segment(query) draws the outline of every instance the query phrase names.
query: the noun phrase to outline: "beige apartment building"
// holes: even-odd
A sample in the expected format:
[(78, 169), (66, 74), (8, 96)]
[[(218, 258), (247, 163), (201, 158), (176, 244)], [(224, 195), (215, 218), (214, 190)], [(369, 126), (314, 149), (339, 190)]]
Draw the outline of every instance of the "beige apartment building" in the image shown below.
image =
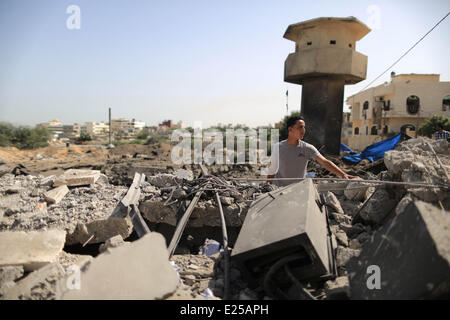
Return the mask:
[(370, 88), (347, 98), (346, 102), (351, 110), (350, 118), (352, 133), (342, 137), (342, 142), (355, 150), (362, 150), (367, 146), (400, 132), (403, 126), (410, 127), (405, 132), (412, 137), (417, 137), (417, 128), (434, 115), (442, 115), (450, 118), (450, 82), (440, 82), (440, 74), (397, 74), (391, 73), (391, 82)]
[(85, 124), (86, 128), (86, 132), (92, 136), (94, 136), (105, 135), (109, 133), (109, 126), (107, 123), (101, 122), (86, 122)]

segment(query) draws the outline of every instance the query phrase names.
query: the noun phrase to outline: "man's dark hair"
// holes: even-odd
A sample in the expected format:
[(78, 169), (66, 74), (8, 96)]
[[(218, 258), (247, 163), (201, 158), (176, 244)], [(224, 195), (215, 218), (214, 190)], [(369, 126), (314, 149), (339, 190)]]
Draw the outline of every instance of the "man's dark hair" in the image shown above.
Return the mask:
[(304, 122), (304, 118), (301, 116), (293, 115), (295, 116), (291, 116), (287, 119), (286, 123), (286, 127), (289, 128), (295, 125), (298, 119), (299, 120), (303, 120)]
[(437, 122), (436, 127), (439, 128), (443, 129), (444, 128), (442, 123), (438, 123)]

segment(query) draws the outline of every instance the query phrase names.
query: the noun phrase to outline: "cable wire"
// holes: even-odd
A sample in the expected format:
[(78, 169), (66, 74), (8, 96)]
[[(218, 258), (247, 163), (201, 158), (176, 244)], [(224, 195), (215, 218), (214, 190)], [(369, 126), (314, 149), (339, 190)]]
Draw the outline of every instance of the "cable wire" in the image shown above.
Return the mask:
[(449, 12), (437, 23), (421, 38), (409, 49), (398, 59), (389, 67), (384, 71), (376, 78), (357, 93), (355, 95), (359, 94), (367, 88), (379, 78), (388, 71), (394, 66), (405, 56), (418, 44), (432, 31), (444, 20), (450, 15), (450, 12)]

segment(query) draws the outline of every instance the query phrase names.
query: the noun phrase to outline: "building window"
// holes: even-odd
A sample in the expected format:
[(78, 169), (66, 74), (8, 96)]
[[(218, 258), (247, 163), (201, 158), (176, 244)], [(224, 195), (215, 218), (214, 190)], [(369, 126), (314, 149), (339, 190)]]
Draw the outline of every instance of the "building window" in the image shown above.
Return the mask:
[(386, 124), (383, 129), (383, 134), (387, 134), (388, 132), (388, 127)]
[(309, 46), (312, 45), (312, 42), (307, 42), (308, 47)]
[(450, 110), (450, 95), (448, 95), (443, 98), (442, 109), (444, 111)]
[(366, 126), (366, 137), (368, 134), (368, 126)]
[(369, 107), (369, 102), (367, 101), (365, 101), (363, 105), (363, 110), (367, 110)]
[(352, 48), (352, 44), (350, 42), (349, 47)]
[(359, 128), (357, 127), (355, 127), (354, 131), (354, 135), (359, 135)]
[(371, 135), (377, 135), (378, 134), (377, 131), (377, 127), (375, 126), (374, 125), (371, 129)]
[(419, 110), (420, 102), (420, 98), (414, 95), (412, 95), (408, 97), (406, 102), (407, 108), (408, 113), (413, 114), (417, 114)]
[(330, 44), (334, 45), (335, 43), (336, 45), (336, 40), (330, 40)]

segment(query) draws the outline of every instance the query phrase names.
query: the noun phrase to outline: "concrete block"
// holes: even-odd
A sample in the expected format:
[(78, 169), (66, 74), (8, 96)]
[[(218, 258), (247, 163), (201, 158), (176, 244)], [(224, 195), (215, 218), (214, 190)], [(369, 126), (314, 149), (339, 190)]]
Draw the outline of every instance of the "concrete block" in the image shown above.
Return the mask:
[[(450, 293), (450, 217), (449, 213), (422, 201), (414, 201), (408, 205), (404, 211), (393, 218), (390, 223), (386, 224), (375, 233), (372, 238), (365, 242), (359, 258), (350, 260), (347, 266), (353, 299), (420, 299), (435, 298)], [(379, 270), (379, 290), (371, 286), (377, 284), (376, 271), (368, 271), (368, 266), (377, 266)]]
[(59, 230), (50, 230), (41, 232), (35, 231), (25, 232), (21, 231), (17, 232), (9, 231), (0, 232), (0, 267), (7, 266), (14, 266), (23, 265), (26, 272), (27, 271), (33, 271), (45, 265), (56, 261), (65, 244), (66, 232)]
[(79, 290), (70, 290), (62, 291), (60, 297), (64, 300), (118, 299), (123, 300), (134, 299), (138, 300), (145, 299), (162, 299), (171, 295), (177, 288), (179, 281), (179, 277), (169, 261), (169, 256), (164, 238), (161, 234), (154, 232), (148, 234), (126, 246), (122, 246), (96, 257), (82, 272), (80, 276), (81, 281)]
[(85, 224), (79, 223), (77, 225), (72, 233), (67, 235), (66, 243), (69, 245), (78, 244), (83, 244), (93, 236), (95, 236), (88, 242), (91, 244), (98, 243), (102, 243), (115, 236), (120, 235), (124, 239), (131, 235), (133, 229), (133, 225), (129, 217), (122, 218), (118, 217), (111, 217), (107, 219), (97, 220)]
[(99, 170), (74, 169), (69, 169), (63, 174), (56, 178), (53, 185), (57, 187), (62, 185), (73, 186), (77, 186), (93, 184), (99, 179), (101, 174)]
[(61, 265), (57, 262), (55, 262), (42, 267), (42, 268), (31, 273), (23, 279), (19, 281), (12, 287), (5, 292), (3, 298), (5, 300), (51, 300), (55, 299), (58, 293), (57, 282), (65, 276), (65, 272)]
[(44, 197), (46, 201), (53, 203), (59, 203), (62, 199), (69, 191), (67, 185), (63, 185), (48, 191), (44, 193)]

